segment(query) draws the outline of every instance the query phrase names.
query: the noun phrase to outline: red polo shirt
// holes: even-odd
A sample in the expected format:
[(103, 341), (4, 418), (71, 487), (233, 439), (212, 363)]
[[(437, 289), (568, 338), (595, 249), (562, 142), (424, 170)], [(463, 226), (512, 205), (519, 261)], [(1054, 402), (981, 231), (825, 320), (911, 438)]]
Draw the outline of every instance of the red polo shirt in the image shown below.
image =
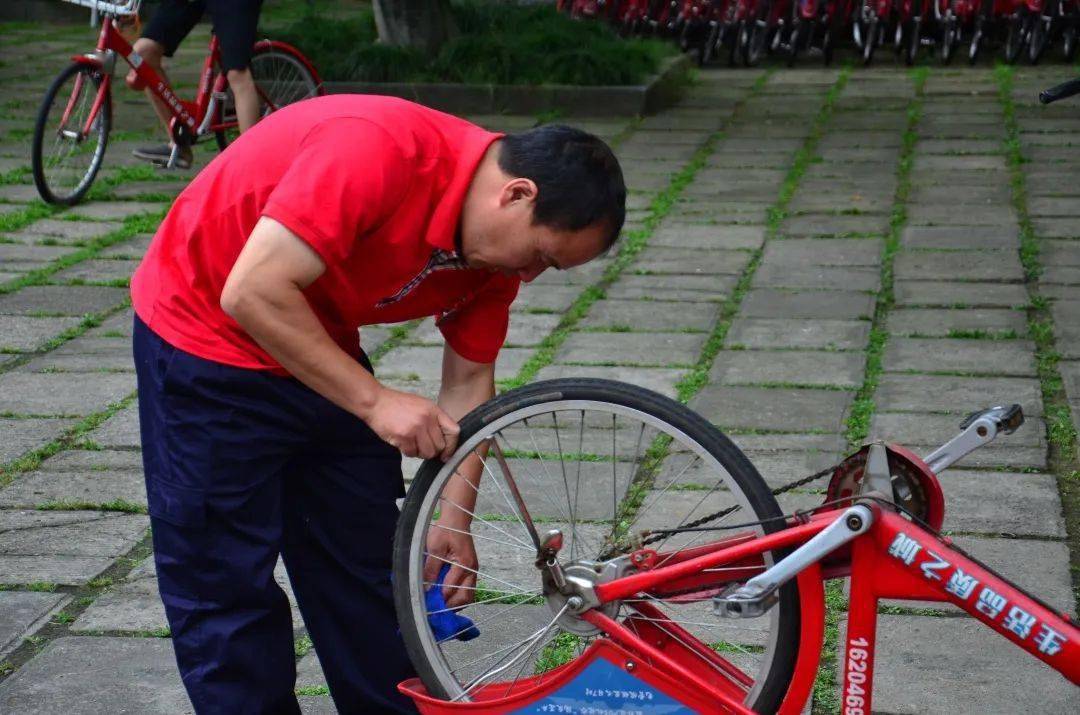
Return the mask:
[(209, 360), (245, 368), (285, 371), (219, 306), (222, 287), (259, 216), (267, 216), (285, 225), (318, 253), (328, 268), (303, 293), (328, 333), (348, 354), (359, 354), (358, 326), (401, 321), (434, 315), (447, 342), (463, 357), (478, 362), (493, 362), (505, 338), (510, 305), (519, 287), (518, 279), (484, 271), (431, 266), (454, 249), (462, 203), (477, 165), (490, 144), (500, 136), (457, 118), (400, 99), (374, 96), (334, 95), (301, 102), (266, 117), (208, 165), (180, 195), (160, 227), (133, 278), (131, 291), (135, 312), (157, 334), (177, 348)]

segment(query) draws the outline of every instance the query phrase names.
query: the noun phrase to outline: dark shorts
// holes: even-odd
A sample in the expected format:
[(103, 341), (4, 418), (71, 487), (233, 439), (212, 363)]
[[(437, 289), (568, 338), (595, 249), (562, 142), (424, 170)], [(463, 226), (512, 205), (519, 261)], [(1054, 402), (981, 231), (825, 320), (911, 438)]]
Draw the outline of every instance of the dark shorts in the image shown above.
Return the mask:
[(156, 41), (164, 47), (166, 56), (172, 57), (179, 45), (201, 18), (206, 10), (210, 11), (214, 32), (220, 41), (223, 70), (240, 70), (248, 67), (257, 36), (256, 31), (262, 0), (162, 0), (157, 10), (143, 31), (143, 37)]
[(339, 713), (413, 713), (412, 703), (396, 691), (396, 684), (414, 675), (397, 628), (390, 580), (392, 541), (403, 489), (400, 455), (359, 420), (295, 380), (208, 361), (172, 347), (136, 317), (133, 336), (144, 466), (159, 592), (164, 603), (180, 674), (197, 713), (300, 713), (293, 691), (296, 675), (290, 603), (274, 574), (280, 556)]

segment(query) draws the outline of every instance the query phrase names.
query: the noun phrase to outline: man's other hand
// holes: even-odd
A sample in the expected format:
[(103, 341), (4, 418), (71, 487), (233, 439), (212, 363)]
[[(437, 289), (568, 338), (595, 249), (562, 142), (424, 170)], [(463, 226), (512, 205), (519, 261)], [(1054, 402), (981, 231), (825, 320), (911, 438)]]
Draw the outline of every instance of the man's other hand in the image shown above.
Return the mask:
[(476, 585), (476, 574), (478, 563), (473, 541), (467, 525), (460, 525), (455, 521), (440, 519), (433, 523), (427, 539), (427, 548), (428, 556), (425, 562), (423, 574), (425, 589), (437, 582), (439, 572), (444, 564), (451, 564), (450, 568), (443, 583), (443, 597), (448, 607), (455, 608), (467, 605), (474, 601)]

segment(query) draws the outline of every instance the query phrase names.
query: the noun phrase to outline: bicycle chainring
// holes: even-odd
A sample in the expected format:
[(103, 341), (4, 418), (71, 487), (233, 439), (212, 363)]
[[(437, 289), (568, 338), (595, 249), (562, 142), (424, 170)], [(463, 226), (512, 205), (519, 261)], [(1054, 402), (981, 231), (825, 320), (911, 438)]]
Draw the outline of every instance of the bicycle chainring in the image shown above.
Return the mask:
[[(900, 509), (935, 530), (939, 530), (944, 519), (944, 501), (940, 485), (936, 477), (919, 457), (904, 447), (886, 444), (893, 493), (892, 498)], [(869, 444), (837, 465), (828, 485), (826, 500), (829, 509), (844, 508), (853, 503), (864, 490), (863, 481)]]

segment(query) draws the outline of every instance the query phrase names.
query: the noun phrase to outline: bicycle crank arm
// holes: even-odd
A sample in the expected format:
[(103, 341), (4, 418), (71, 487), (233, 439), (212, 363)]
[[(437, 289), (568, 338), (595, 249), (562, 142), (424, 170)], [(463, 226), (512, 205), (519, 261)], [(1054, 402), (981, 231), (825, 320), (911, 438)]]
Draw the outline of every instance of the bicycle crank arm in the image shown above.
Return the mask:
[(960, 425), (962, 432), (927, 456), (923, 460), (934, 474), (938, 474), (976, 449), (994, 440), (1000, 432), (1011, 434), (1023, 424), (1024, 416), (1020, 405), (1014, 404), (1010, 406), (998, 406), (970, 414)]
[(763, 572), (741, 585), (735, 585), (722, 594), (713, 598), (714, 612), (718, 616), (730, 618), (753, 618), (762, 616), (779, 601), (779, 588), (797, 576), (800, 572), (867, 531), (872, 524), (873, 512), (866, 506), (858, 504), (848, 508), (830, 525), (793, 552)]

